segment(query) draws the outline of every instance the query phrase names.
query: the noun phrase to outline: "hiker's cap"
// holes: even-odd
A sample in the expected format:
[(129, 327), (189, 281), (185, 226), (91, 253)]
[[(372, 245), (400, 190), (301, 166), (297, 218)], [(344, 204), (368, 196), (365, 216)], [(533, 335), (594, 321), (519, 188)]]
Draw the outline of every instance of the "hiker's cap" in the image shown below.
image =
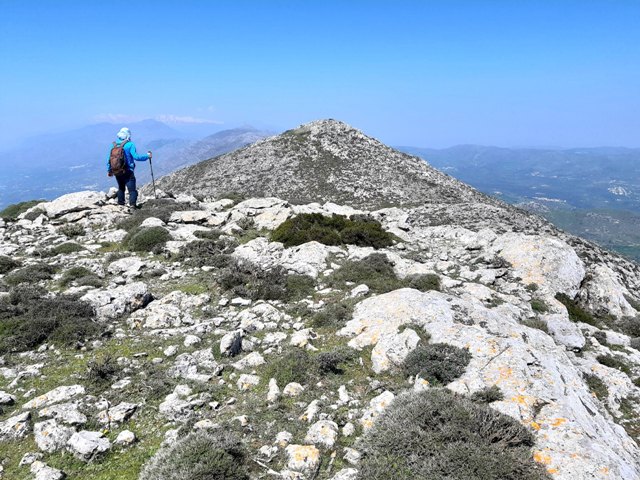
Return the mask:
[(129, 129), (123, 126), (117, 134), (117, 138), (124, 141), (125, 140), (129, 140), (131, 137), (131, 133)]

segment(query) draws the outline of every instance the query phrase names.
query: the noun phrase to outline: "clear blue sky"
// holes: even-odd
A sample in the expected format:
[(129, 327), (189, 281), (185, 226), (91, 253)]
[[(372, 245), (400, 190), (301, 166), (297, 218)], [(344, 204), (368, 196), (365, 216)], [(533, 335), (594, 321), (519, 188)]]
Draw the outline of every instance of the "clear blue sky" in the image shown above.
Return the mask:
[(457, 144), (592, 146), (601, 145), (640, 146), (640, 1), (559, 0), (431, 1), (283, 1), (194, 1), (0, 0), (0, 142), (7, 144), (31, 134), (81, 126), (104, 119), (173, 118), (183, 121), (205, 120), (220, 123), (215, 128), (248, 124), (284, 129), (318, 118), (337, 117), (390, 144), (441, 147)]

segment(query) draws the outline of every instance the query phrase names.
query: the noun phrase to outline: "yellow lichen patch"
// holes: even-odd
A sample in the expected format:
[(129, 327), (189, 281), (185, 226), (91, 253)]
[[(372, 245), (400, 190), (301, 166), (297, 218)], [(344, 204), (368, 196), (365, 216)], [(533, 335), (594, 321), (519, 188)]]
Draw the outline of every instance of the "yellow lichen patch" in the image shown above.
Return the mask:
[(546, 465), (550, 465), (552, 460), (551, 461), (551, 457), (547, 454), (541, 451), (535, 451), (533, 455), (535, 461), (542, 464)]
[(530, 425), (533, 429), (537, 431), (540, 430), (541, 427), (540, 426), (537, 422), (531, 420)]
[(602, 467), (601, 469), (600, 467), (599, 473), (600, 473), (604, 475), (609, 475), (610, 471), (611, 470), (607, 467)]
[(513, 369), (509, 367), (505, 366), (500, 366), (499, 371), (500, 379), (505, 380), (511, 377), (513, 373)]
[(559, 473), (559, 470), (556, 468), (551, 467), (553, 468), (548, 468), (547, 471), (549, 474), (555, 474)]
[(511, 396), (511, 401), (518, 404), (523, 406), (528, 407), (534, 404), (535, 402), (535, 398), (531, 396), (523, 395), (517, 395), (512, 397)]
[(567, 419), (563, 418), (557, 418), (551, 422), (550, 425), (552, 427), (558, 427), (562, 425), (567, 422)]

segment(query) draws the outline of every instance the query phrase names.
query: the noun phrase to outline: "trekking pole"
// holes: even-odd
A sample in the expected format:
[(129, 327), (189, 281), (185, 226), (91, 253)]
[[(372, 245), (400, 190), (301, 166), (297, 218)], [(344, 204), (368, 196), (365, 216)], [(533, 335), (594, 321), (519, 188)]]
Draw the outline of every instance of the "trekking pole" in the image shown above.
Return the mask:
[[(151, 156), (150, 155), (149, 161), (152, 179), (152, 182), (154, 191), (154, 195), (157, 200), (157, 196), (155, 182), (153, 171)], [(151, 153), (149, 150), (148, 154), (151, 155)]]

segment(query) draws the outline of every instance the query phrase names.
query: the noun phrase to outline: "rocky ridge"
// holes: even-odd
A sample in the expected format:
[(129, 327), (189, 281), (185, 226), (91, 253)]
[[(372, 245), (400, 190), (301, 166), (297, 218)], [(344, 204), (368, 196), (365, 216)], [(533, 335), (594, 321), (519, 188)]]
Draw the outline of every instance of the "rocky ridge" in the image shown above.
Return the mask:
[[(614, 265), (586, 263), (571, 245), (554, 236), (411, 224), (412, 210), (396, 208), (366, 211), (331, 203), (294, 205), (277, 198), (254, 198), (237, 203), (224, 199), (202, 202), (186, 194), (170, 202), (178, 206), (168, 222), (152, 217), (143, 220), (147, 226), (162, 225), (172, 237), (157, 254), (109, 252), (127, 233), (114, 227), (128, 218), (111, 198), (98, 192), (78, 192), (33, 208), (17, 221), (0, 225), (0, 252), (28, 265), (43, 262), (42, 251), (68, 242), (69, 225), (80, 225), (84, 233), (74, 238), (81, 250), (43, 258), (58, 271), (51, 279), (38, 282), (57, 295), (76, 295), (91, 304), (107, 336), (69, 348), (49, 341), (33, 351), (4, 354), (0, 368), (1, 442), (5, 448), (1, 461), (8, 478), (108, 478), (118, 462), (129, 462), (118, 478), (137, 478), (142, 462), (163, 444), (175, 442), (184, 428), (215, 431), (228, 423), (236, 426), (250, 447), (254, 479), (277, 473), (284, 478), (357, 478), (359, 437), (373, 425), (378, 415), (403, 391), (431, 388), (423, 378), (405, 378), (397, 368), (426, 333), (433, 341), (468, 349), (472, 358), (463, 375), (446, 386), (466, 396), (495, 384), (505, 396), (490, 406), (518, 420), (535, 434), (534, 456), (556, 479), (640, 478), (637, 437), (640, 388), (633, 381), (640, 373), (640, 354), (631, 338), (618, 330), (616, 322), (638, 313), (636, 291), (623, 287), (639, 280), (632, 272), (623, 282)], [(424, 292), (406, 287), (377, 295), (364, 283), (342, 290), (329, 286), (331, 274), (351, 261), (365, 258), (374, 251), (371, 247), (327, 246), (314, 242), (288, 248), (269, 240), (269, 232), (289, 217), (304, 213), (369, 215), (399, 239), (393, 246), (377, 250), (388, 257), (398, 278), (429, 273), (440, 276), (441, 290)], [(239, 241), (231, 255), (267, 268), (281, 267), (287, 272), (314, 278), (314, 288), (298, 302), (231, 297), (219, 284), (219, 268), (212, 265), (192, 267), (170, 255), (198, 238), (194, 232), (215, 230)], [(353, 372), (279, 385), (268, 368), (287, 349), (324, 353), (337, 345), (352, 347), (359, 357)], [(555, 298), (559, 292), (582, 301), (585, 308), (611, 316), (609, 328), (571, 321), (567, 308)], [(336, 328), (313, 323), (313, 314), (342, 299), (353, 302), (353, 314)], [(74, 266), (84, 266), (103, 281), (100, 287), (71, 285), (61, 289), (59, 280)], [(117, 362), (117, 373), (96, 386), (88, 376), (92, 363), (108, 354)], [(595, 394), (587, 379), (596, 377), (606, 388), (606, 395)], [(609, 355), (625, 363), (626, 371), (602, 362)], [(100, 474), (86, 476), (86, 461)], [(159, 374), (166, 390), (151, 382)], [(546, 332), (534, 327), (536, 321), (546, 324)], [(546, 305), (543, 313), (535, 302)]]
[[(413, 158), (400, 154), (339, 122), (321, 120), (178, 173), (161, 181), (160, 200), (142, 197), (143, 207), (131, 215), (115, 204), (114, 192), (77, 192), (33, 207), (14, 221), (0, 222), (0, 469), (5, 478), (162, 479), (168, 450), (194, 448), (189, 432), (199, 432), (208, 446), (219, 444), (240, 452), (226, 432), (236, 435), (246, 453), (237, 453), (231, 465), (249, 471), (243, 478), (358, 480), (367, 457), (366, 439), (398, 397), (411, 392), (436, 391), (440, 385), (469, 399), (493, 389), (489, 409), (506, 415), (533, 435), (532, 459), (554, 479), (640, 478), (640, 266), (556, 229), (543, 220), (485, 196)], [(288, 247), (273, 239), (273, 231), (288, 220), (304, 214), (337, 215), (377, 223), (395, 239), (376, 249), (347, 242), (327, 245), (314, 241)], [(445, 370), (439, 382), (425, 374), (407, 374), (406, 361), (425, 344), (466, 353), (457, 375)], [(309, 188), (314, 159), (326, 161), (335, 171), (322, 173), (329, 181), (316, 191)], [(254, 171), (232, 177), (231, 162), (249, 162), (254, 155)], [(217, 188), (257, 194), (284, 194), (243, 199), (226, 197)], [(179, 192), (180, 178), (198, 178), (185, 188), (197, 195)], [(10, 321), (36, 321), (34, 330)], [(353, 276), (364, 264), (367, 275)], [(343, 169), (358, 172), (345, 179)], [(276, 173), (287, 181), (271, 181)]]

